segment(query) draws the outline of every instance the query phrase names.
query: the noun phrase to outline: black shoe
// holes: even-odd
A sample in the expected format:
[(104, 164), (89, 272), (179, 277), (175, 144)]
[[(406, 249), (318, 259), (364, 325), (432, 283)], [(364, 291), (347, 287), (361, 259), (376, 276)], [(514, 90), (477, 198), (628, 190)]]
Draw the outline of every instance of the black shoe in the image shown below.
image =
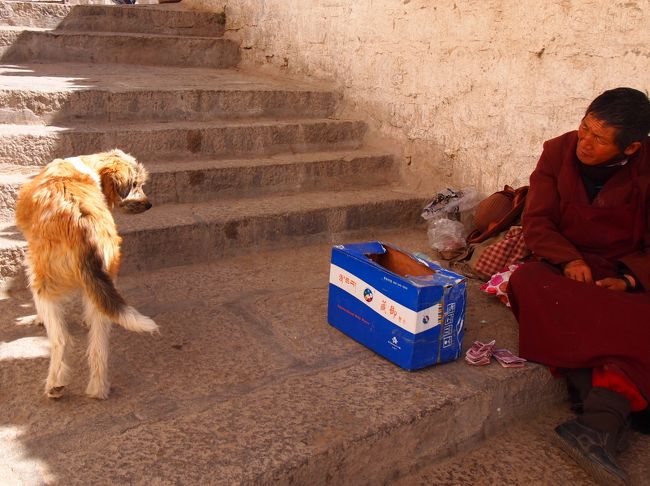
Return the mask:
[(600, 484), (608, 486), (613, 485), (626, 485), (628, 480), (627, 474), (616, 462), (614, 458), (607, 449), (609, 439), (609, 434), (585, 426), (575, 420), (571, 420), (560, 425), (555, 428), (558, 445), (568, 454)]
[(631, 441), (631, 420), (628, 418), (625, 423), (621, 428), (616, 438), (615, 449), (617, 454), (624, 452), (628, 449)]
[(567, 380), (567, 387), (568, 395), (570, 406), (571, 411), (579, 415), (583, 413), (583, 401), (578, 389), (569, 382)]

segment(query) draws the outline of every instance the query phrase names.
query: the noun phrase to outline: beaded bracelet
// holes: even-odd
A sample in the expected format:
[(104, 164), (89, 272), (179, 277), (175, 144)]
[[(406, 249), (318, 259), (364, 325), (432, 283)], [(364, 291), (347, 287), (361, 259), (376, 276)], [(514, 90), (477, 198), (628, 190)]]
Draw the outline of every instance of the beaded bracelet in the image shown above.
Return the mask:
[(626, 292), (629, 291), (634, 290), (635, 286), (633, 286), (629, 276), (624, 274), (618, 277), (624, 281), (626, 286), (625, 290)]

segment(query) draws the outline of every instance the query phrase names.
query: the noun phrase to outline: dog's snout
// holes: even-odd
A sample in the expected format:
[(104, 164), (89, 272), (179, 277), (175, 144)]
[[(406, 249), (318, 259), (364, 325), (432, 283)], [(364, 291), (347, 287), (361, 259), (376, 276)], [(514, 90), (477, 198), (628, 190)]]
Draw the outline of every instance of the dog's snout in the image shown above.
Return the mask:
[(144, 212), (152, 208), (152, 204), (150, 203), (148, 199), (124, 199), (120, 204), (121, 209), (127, 213), (136, 214)]

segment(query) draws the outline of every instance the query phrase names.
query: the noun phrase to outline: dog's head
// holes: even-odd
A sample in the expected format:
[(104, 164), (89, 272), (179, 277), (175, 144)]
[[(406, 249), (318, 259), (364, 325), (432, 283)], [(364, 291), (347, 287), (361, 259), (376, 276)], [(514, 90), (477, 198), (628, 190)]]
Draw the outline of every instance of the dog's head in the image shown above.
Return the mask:
[(149, 210), (152, 206), (143, 190), (143, 186), (148, 178), (148, 174), (143, 165), (137, 162), (135, 158), (117, 149), (100, 155), (102, 159), (99, 170), (102, 188), (108, 203), (112, 207), (117, 206), (128, 213), (136, 214)]

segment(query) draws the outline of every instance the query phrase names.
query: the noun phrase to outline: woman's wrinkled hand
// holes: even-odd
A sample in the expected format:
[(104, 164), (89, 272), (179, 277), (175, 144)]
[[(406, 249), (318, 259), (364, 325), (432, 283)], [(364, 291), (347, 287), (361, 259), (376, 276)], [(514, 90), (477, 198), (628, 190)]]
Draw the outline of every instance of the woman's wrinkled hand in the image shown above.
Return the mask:
[(576, 259), (567, 263), (564, 267), (563, 271), (565, 276), (573, 280), (588, 283), (593, 283), (592, 273), (591, 269), (584, 260), (580, 259)]
[(622, 279), (609, 277), (610, 278), (605, 278), (597, 281), (594, 283), (598, 286), (612, 290), (621, 291), (626, 291), (626, 284)]
[(598, 286), (612, 290), (623, 291), (628, 291), (628, 286), (626, 280), (628, 281), (630, 286), (629, 290), (636, 288), (636, 282), (635, 278), (629, 275), (626, 275), (625, 279), (620, 277), (611, 277), (602, 279), (595, 282)]

